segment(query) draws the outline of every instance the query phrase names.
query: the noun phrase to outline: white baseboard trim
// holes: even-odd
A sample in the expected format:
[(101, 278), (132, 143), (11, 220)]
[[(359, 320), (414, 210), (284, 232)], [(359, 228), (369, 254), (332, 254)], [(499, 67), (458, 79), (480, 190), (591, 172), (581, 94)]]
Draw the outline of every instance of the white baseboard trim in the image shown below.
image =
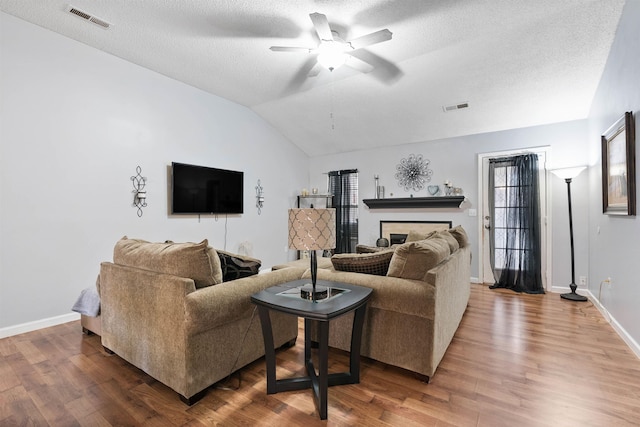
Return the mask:
[[(571, 290), (567, 285), (566, 287), (562, 286), (552, 286), (546, 290), (549, 292), (556, 293), (567, 293), (571, 292)], [(588, 289), (579, 287), (576, 290), (576, 292), (583, 295), (588, 296), (589, 292)]]
[(640, 358), (640, 346), (627, 332), (622, 326), (608, 311), (600, 302), (595, 295), (594, 295), (589, 291), (585, 291), (589, 299), (594, 305), (601, 313), (605, 319), (607, 321), (611, 324), (613, 328), (628, 346), (637, 357)]
[(0, 328), (0, 339), (12, 336), (37, 330), (73, 321), (80, 319), (80, 314), (73, 312), (67, 314), (21, 324), (4, 328)]
[(476, 284), (482, 284), (483, 282), (482, 283), (478, 277), (471, 277), (470, 280), (471, 283)]

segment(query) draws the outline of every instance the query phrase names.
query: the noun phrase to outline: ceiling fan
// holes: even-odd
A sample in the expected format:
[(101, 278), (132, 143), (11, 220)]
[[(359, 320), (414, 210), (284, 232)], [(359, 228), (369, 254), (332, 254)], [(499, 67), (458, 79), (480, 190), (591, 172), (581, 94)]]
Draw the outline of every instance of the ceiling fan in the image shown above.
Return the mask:
[(275, 46), (270, 47), (270, 50), (280, 52), (305, 52), (311, 54), (317, 54), (317, 62), (311, 69), (308, 74), (309, 77), (317, 76), (323, 67), (332, 71), (343, 65), (350, 67), (364, 73), (372, 71), (375, 67), (370, 63), (351, 55), (351, 53), (359, 49), (392, 39), (392, 32), (387, 29), (380, 30), (348, 41), (341, 39), (338, 34), (330, 28), (327, 17), (323, 14), (319, 13), (313, 13), (309, 15), (319, 38), (320, 42), (317, 47), (313, 48), (297, 47)]

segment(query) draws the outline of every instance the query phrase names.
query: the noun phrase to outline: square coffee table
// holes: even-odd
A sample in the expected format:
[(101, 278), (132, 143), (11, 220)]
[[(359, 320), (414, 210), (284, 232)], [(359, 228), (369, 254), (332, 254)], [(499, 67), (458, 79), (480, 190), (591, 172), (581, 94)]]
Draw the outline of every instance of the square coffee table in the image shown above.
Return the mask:
[[(262, 327), (265, 349), (267, 384), (267, 394), (274, 394), (279, 392), (312, 388), (318, 407), (320, 418), (327, 419), (327, 391), (329, 386), (360, 383), (360, 351), (362, 331), (367, 302), (371, 296), (372, 289), (344, 283), (318, 280), (317, 284), (329, 288), (329, 297), (323, 300), (313, 301), (301, 298), (299, 288), (310, 281), (304, 279), (286, 283), (263, 290), (251, 296), (251, 301), (257, 305)], [(308, 376), (276, 380), (276, 362), (273, 336), (269, 310), (286, 313), (304, 318), (305, 338), (305, 365)], [(328, 347), (329, 321), (355, 310), (352, 331), (349, 372), (345, 372), (328, 374)], [(318, 373), (316, 374), (311, 355), (311, 325), (314, 320), (318, 325)]]

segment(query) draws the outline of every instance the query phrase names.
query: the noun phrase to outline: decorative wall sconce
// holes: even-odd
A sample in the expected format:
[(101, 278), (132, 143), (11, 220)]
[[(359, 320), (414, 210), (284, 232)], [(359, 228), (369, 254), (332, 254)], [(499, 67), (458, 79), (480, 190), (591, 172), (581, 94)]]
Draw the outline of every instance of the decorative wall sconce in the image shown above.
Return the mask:
[(146, 198), (146, 191), (144, 190), (146, 183), (147, 178), (142, 176), (141, 173), (142, 171), (140, 166), (136, 166), (136, 175), (131, 177), (131, 182), (132, 180), (134, 198), (133, 199), (133, 206), (137, 208), (137, 214), (140, 218), (143, 213), (142, 208), (147, 207)]
[(261, 182), (258, 178), (257, 185), (255, 188), (256, 190), (256, 207), (259, 215), (261, 214), (261, 210), (263, 206), (264, 201), (263, 188), (261, 185)]

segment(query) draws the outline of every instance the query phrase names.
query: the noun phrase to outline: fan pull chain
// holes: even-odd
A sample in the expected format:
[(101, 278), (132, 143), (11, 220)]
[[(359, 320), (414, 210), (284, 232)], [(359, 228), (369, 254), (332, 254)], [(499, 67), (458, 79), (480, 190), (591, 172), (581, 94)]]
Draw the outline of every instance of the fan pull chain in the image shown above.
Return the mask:
[(331, 76), (330, 91), (330, 110), (329, 114), (331, 130), (334, 131), (335, 129), (334, 108), (334, 102), (335, 94), (334, 81), (333, 70), (330, 71)]

